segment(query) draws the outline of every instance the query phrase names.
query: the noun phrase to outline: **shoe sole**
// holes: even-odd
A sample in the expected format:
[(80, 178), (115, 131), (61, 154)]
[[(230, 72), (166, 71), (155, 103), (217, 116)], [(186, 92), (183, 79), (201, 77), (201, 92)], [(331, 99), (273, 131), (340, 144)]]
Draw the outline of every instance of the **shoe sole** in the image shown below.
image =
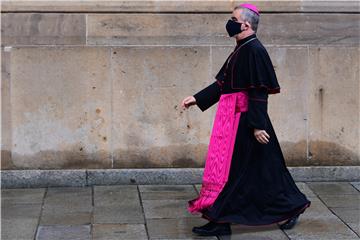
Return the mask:
[(195, 230), (196, 231), (192, 231), (192, 232), (202, 236), (212, 236), (227, 235), (231, 235), (231, 231), (228, 231), (224, 232), (226, 231), (221, 232), (209, 233), (203, 232), (199, 232)]

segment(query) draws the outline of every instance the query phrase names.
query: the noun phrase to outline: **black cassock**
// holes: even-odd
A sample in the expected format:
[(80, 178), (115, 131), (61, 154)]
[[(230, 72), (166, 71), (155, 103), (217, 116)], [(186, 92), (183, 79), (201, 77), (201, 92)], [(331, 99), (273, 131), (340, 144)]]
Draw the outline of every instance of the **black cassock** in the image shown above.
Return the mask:
[[(239, 122), (228, 180), (213, 205), (202, 212), (202, 217), (217, 222), (226, 222), (250, 225), (262, 225), (280, 222), (304, 211), (311, 203), (297, 187), (286, 166), (281, 149), (267, 111), (268, 94), (280, 93), (280, 89), (271, 60), (266, 50), (255, 34), (236, 42), (238, 43), (216, 76), (216, 81), (194, 95), (198, 107), (204, 111), (219, 101), (220, 95), (242, 91), (248, 91), (248, 111), (242, 113)], [(254, 128), (265, 130), (270, 136), (268, 144), (262, 144), (257, 141), (254, 135)]]

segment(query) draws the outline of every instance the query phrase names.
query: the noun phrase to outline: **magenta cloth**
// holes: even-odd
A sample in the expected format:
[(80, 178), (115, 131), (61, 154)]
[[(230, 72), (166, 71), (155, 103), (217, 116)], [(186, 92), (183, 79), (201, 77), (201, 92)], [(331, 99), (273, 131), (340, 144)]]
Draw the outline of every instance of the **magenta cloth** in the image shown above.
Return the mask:
[(228, 179), (234, 146), (240, 118), (242, 112), (246, 112), (248, 108), (248, 93), (243, 91), (244, 92), (239, 92), (221, 95), (218, 104), (214, 122), (207, 154), (200, 193), (198, 197), (192, 200), (188, 201), (188, 211), (191, 213), (203, 212), (201, 211), (211, 206), (219, 195)]
[(240, 7), (246, 8), (251, 10), (257, 14), (258, 15), (259, 15), (259, 11), (257, 7), (255, 5), (251, 4), (243, 3), (245, 4), (241, 4)]

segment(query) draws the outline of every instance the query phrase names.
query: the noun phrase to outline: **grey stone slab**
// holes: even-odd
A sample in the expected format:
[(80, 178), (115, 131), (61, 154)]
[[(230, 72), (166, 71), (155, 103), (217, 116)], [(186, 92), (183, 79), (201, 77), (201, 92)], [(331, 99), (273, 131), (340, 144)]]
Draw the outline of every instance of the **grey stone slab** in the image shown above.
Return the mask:
[(6, 203), (1, 205), (1, 239), (5, 239), (12, 240), (17, 239), (21, 240), (30, 239), (34, 239), (34, 234), (35, 236), (36, 229), (40, 215), (41, 209), (41, 204), (36, 203), (34, 204), (12, 204)]
[(120, 223), (137, 224), (135, 223), (143, 224), (144, 222), (144, 217), (141, 206), (137, 204), (124, 204), (121, 206), (106, 206), (96, 207), (95, 205), (94, 212), (94, 223), (102, 224), (109, 223)]
[[(353, 31), (359, 31), (360, 27), (356, 15), (330, 14), (305, 13), (303, 14), (262, 14), (258, 29), (258, 36), (267, 44), (289, 44), (293, 45), (302, 44), (318, 45), (335, 44), (355, 44), (358, 38), (355, 33), (349, 33)], [(337, 23), (344, 17), (346, 17), (347, 25), (345, 30), (338, 30), (342, 27)], [(316, 33), (314, 37), (314, 30), (316, 30)], [(336, 35), (332, 33), (337, 32)]]
[[(233, 44), (233, 39), (228, 37), (225, 29), (225, 25), (231, 14), (171, 14), (143, 14), (139, 13), (135, 19), (132, 14), (89, 14), (87, 21), (88, 44), (103, 45), (103, 44), (112, 45), (162, 45), (166, 44), (177, 45), (200, 45), (209, 44), (216, 45)], [(269, 44), (286, 44), (290, 45), (319, 44), (356, 44), (358, 37), (355, 33), (359, 31), (358, 20), (355, 14), (275, 14), (269, 14), (263, 13), (259, 25), (258, 34), (264, 43)], [(339, 23), (340, 19), (346, 21), (345, 29)], [(312, 30), (316, 29), (317, 33), (315, 37)]]
[(1, 189), (1, 198), (2, 204), (6, 204), (9, 203), (13, 204), (22, 203), (37, 203), (41, 204), (43, 200), (45, 192), (45, 188), (36, 188), (34, 189)]
[(80, 169), (84, 175), (87, 168), (110, 168), (112, 164), (110, 151), (111, 121), (111, 93), (110, 51), (109, 47), (63, 46), (13, 47), (11, 51), (11, 62), (20, 67), (11, 68), (11, 81), (12, 157), (14, 164), (23, 169)]
[(340, 181), (359, 181), (360, 177), (360, 166), (310, 166), (306, 167), (288, 167), (289, 170), (295, 181), (312, 182), (318, 182), (325, 181), (329, 182)]
[[(150, 1), (111, 1), (113, 2), (73, 1), (60, 2), (54, 1), (37, 1), (32, 0), (28, 1), (4, 1), (2, 8), (2, 11), (6, 12), (11, 11), (31, 11), (52, 12), (56, 11), (67, 12), (109, 12), (120, 13), (133, 12), (156, 13), (165, 13), (172, 12), (185, 13), (192, 12), (197, 13), (212, 12), (216, 13), (223, 12), (230, 12), (234, 6), (234, 2), (221, 0), (215, 1), (186, 1), (182, 2), (170, 0), (149, 2)], [(297, 0), (291, 1), (277, 1), (256, 1), (256, 4), (262, 13), (270, 12), (274, 13), (293, 12), (345, 12), (350, 13), (357, 12), (358, 5), (356, 1), (323, 1), (319, 0), (313, 1), (301, 1)]]
[[(77, 170), (5, 170), (1, 170), (2, 188), (28, 188), (30, 187), (65, 186), (69, 187), (90, 185), (114, 185), (129, 184), (133, 185), (140, 184), (196, 184), (199, 191), (203, 173), (203, 168), (145, 168), (143, 169), (99, 169)], [(360, 166), (317, 166), (315, 167), (288, 167), (295, 181), (315, 182), (318, 181), (357, 181), (359, 178)]]
[(74, 14), (52, 13), (45, 14), (43, 13), (3, 13), (1, 17), (2, 37), (2, 45), (41, 45), (46, 44), (51, 45), (82, 44), (86, 44), (86, 29), (85, 14)]
[[(204, 159), (209, 139), (209, 129), (211, 125), (211, 111), (202, 112), (196, 107), (182, 111), (180, 104), (184, 97), (192, 94), (214, 81), (210, 79), (210, 48), (206, 46), (131, 46), (112, 48), (112, 62), (114, 78), (113, 85), (113, 126), (114, 168), (130, 168), (134, 167), (147, 168), (168, 168), (201, 167), (204, 163)], [(136, 101), (135, 96), (146, 96), (146, 101)], [(169, 71), (163, 71), (170, 66), (178, 66)], [(161, 123), (165, 119), (166, 124)], [(168, 121), (170, 115), (172, 120)]]
[(359, 239), (357, 235), (350, 229), (338, 219), (323, 219), (304, 219), (297, 224), (293, 229), (289, 230), (285, 230), (286, 234), (288, 235), (290, 239), (303, 240), (318, 240), (322, 239), (327, 240), (352, 240)]
[(146, 231), (145, 226), (144, 224), (95, 224), (93, 225), (92, 234), (92, 239), (95, 240), (126, 240), (131, 239), (142, 240), (146, 240), (148, 239)]
[(94, 186), (94, 203), (95, 207), (106, 206), (116, 206), (129, 205), (140, 206), (139, 194), (138, 191), (137, 186), (125, 185), (118, 185), (114, 186)]
[(199, 236), (191, 232), (193, 226), (200, 226), (208, 222), (208, 221), (202, 218), (183, 218), (178, 216), (174, 216), (177, 218), (165, 219), (147, 219), (147, 226), (149, 234), (150, 239), (206, 239), (213, 240), (218, 239), (215, 237), (205, 237)]
[(330, 209), (331, 211), (335, 213), (335, 215), (345, 222), (345, 223), (349, 223), (360, 224), (360, 209), (352, 208), (347, 208), (344, 206), (345, 207), (331, 208)]
[(219, 236), (219, 240), (288, 240), (288, 238), (283, 231), (282, 231), (275, 225), (253, 227), (241, 225), (234, 224), (232, 225), (231, 226), (232, 232), (231, 236), (225, 235), (227, 236)]
[(300, 191), (304, 194), (309, 198), (313, 198), (317, 196), (314, 193), (309, 187), (306, 183), (302, 182), (296, 182), (296, 184)]
[(359, 193), (350, 183), (346, 182), (312, 182), (306, 184), (311, 188), (313, 192), (320, 196), (331, 195), (344, 195), (359, 194)]
[(33, 240), (35, 235), (36, 230), (38, 221), (38, 218), (34, 218), (30, 219), (2, 219), (1, 222), (1, 239), (4, 240)]
[(342, 195), (320, 196), (321, 200), (327, 205), (327, 207), (333, 208), (337, 208), (342, 207), (347, 208), (360, 209), (360, 194), (358, 195)]
[(63, 210), (60, 208), (53, 209), (45, 208), (42, 213), (40, 221), (41, 226), (42, 225), (82, 225), (91, 224), (92, 215), (92, 211), (90, 208), (88, 211), (70, 210), (66, 208), (63, 208)]
[(351, 182), (351, 185), (355, 188), (360, 192), (360, 182)]
[(59, 225), (55, 226), (39, 226), (37, 233), (36, 240), (70, 240), (68, 239), (75, 240), (89, 240), (91, 239), (90, 232), (90, 225), (73, 225), (75, 226), (67, 225)]
[(107, 14), (89, 14), (87, 20), (87, 40), (88, 44), (95, 45), (161, 45), (167, 44), (176, 45), (191, 45), (214, 44), (230, 44), (234, 42), (227, 35), (224, 25), (229, 17), (229, 14), (143, 14), (139, 13), (135, 19), (132, 14), (123, 14), (119, 15)]
[(197, 193), (194, 188), (193, 185), (140, 185), (139, 188), (141, 195), (142, 200), (152, 200), (173, 199), (192, 199), (196, 197)]
[(86, 170), (8, 170), (4, 171), (4, 169), (1, 173), (1, 188), (34, 188), (56, 186), (86, 186)]
[(12, 137), (11, 122), (11, 78), (10, 74), (11, 68), (10, 63), (11, 51), (7, 48), (1, 47), (1, 109), (1, 123), (2, 127), (1, 132), (1, 169), (16, 169), (16, 167), (13, 163), (11, 157)]
[(44, 202), (44, 210), (51, 209), (59, 209), (66, 212), (77, 211), (91, 211), (92, 207), (92, 192), (91, 187), (84, 187), (80, 188), (76, 187), (64, 187), (60, 188), (49, 188)]
[(359, 237), (360, 235), (360, 223), (348, 223), (348, 225)]
[(196, 217), (198, 216), (192, 214), (187, 211), (188, 201), (186, 200), (144, 200), (142, 201), (146, 219), (155, 218), (175, 218), (192, 217)]
[(24, 204), (20, 204), (18, 203), (16, 204), (6, 203), (1, 205), (1, 215), (2, 219), (29, 219), (38, 218), (40, 215), (41, 207), (41, 203)]
[(301, 215), (297, 224), (293, 229), (289, 230), (285, 230), (286, 234), (290, 239), (309, 240), (316, 240), (323, 239), (330, 240), (345, 239), (343, 240), (352, 239), (358, 239), (355, 233), (350, 229), (335, 215), (318, 199), (314, 198), (311, 203), (311, 206)]
[[(360, 150), (358, 142), (353, 139), (359, 139), (359, 132), (353, 130), (355, 125), (358, 128), (360, 120), (359, 114), (355, 114), (352, 118), (344, 118), (341, 116), (348, 116), (358, 111), (360, 102), (355, 99), (359, 99), (359, 68), (352, 67), (360, 65), (360, 46), (347, 46), (343, 45), (338, 47), (322, 46), (310, 46), (308, 59), (309, 63), (308, 74), (308, 90), (307, 94), (308, 110), (308, 130), (309, 134), (308, 143), (309, 152), (311, 156), (310, 162), (314, 165), (336, 165), (340, 166), (359, 165)], [(337, 69), (339, 65), (348, 66), (340, 71)], [(341, 98), (333, 98), (334, 95), (341, 95)], [(360, 177), (359, 169), (355, 176)], [(345, 57), (338, 58), (339, 54)], [(358, 179), (347, 181), (359, 181)], [(335, 174), (330, 172), (330, 176)], [(337, 181), (335, 177), (332, 181)]]
[(199, 182), (203, 173), (203, 168), (162, 168), (152, 169), (145, 168), (143, 169), (124, 169), (88, 170), (88, 185), (107, 185), (130, 184), (190, 184)]

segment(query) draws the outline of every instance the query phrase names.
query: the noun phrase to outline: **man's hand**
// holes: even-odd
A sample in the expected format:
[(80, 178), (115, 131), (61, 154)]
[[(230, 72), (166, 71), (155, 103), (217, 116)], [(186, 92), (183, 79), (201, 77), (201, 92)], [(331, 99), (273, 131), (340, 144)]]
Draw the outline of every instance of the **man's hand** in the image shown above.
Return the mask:
[(193, 96), (189, 96), (187, 97), (182, 101), (181, 106), (184, 109), (196, 104), (196, 100)]
[(255, 129), (254, 130), (254, 135), (258, 142), (262, 143), (263, 144), (267, 144), (269, 141), (270, 136), (268, 134), (265, 130)]

